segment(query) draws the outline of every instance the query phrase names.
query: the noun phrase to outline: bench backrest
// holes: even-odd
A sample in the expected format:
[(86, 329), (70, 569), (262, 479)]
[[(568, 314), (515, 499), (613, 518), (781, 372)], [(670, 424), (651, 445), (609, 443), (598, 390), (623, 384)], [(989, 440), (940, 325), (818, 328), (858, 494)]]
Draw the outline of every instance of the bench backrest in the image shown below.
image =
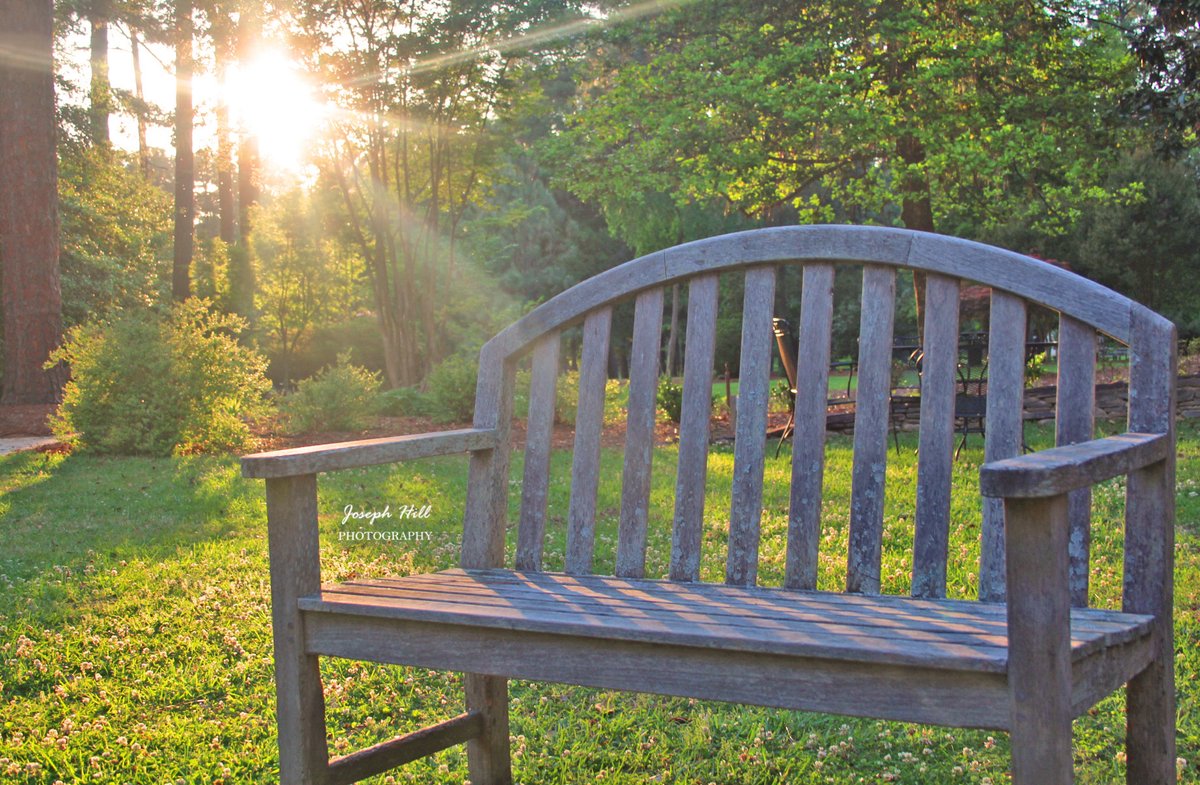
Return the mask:
[[(613, 305), (635, 300), (625, 451), (615, 572), (620, 577), (642, 577), (645, 563), (655, 410), (665, 287), (686, 283), (688, 295), (682, 405), (669, 577), (681, 581), (699, 580), (707, 468), (719, 273), (745, 275), (738, 409), (725, 582), (752, 586), (757, 577), (776, 279), (780, 265), (801, 265), (803, 279), (785, 587), (815, 589), (820, 541), (826, 412), (835, 266), (863, 265), (863, 278), (846, 590), (877, 594), (880, 580), (896, 274), (901, 267), (923, 272), (926, 278), (918, 469), (912, 577), (914, 596), (945, 596), (958, 354), (960, 286), (964, 280), (991, 287), (985, 460), (1017, 456), (1021, 450), (1027, 308), (1034, 303), (1060, 313), (1056, 443), (1069, 444), (1093, 438), (1096, 339), (1100, 332), (1130, 347), (1129, 427), (1133, 431), (1166, 432), (1172, 427), (1175, 336), (1173, 325), (1146, 308), (1087, 279), (1026, 256), (959, 239), (898, 229), (838, 226), (806, 226), (755, 230), (689, 243), (645, 256), (604, 272), (556, 296), (493, 338), (481, 351), (475, 427), (498, 429), (501, 447), (472, 456), (462, 559), (463, 567), (503, 567), (509, 468), (509, 426), (517, 361), (531, 353), (532, 371), (515, 568), (542, 570), (554, 405), (562, 330), (583, 324), (565, 564), (567, 573), (592, 572), (603, 416)], [(1000, 602), (1005, 594), (1003, 507), (999, 500), (984, 499), (979, 598)], [(1071, 496), (1071, 590), (1074, 604), (1087, 605), (1090, 495), (1080, 490)], [(1167, 534), (1149, 530), (1126, 532), (1126, 577), (1147, 567), (1142, 561)]]

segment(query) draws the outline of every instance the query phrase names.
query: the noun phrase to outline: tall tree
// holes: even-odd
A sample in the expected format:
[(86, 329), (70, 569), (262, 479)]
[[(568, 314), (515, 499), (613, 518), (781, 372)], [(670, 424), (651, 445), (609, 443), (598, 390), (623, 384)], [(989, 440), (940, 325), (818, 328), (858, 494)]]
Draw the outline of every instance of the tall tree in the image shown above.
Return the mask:
[[(230, 282), (233, 310), (254, 324), (255, 279), (251, 241), (253, 209), (260, 197), (260, 159), (257, 140), (252, 132), (243, 128), (237, 151), (237, 218), (238, 240), (230, 256)], [(242, 3), (238, 22), (236, 48), (239, 61), (247, 65), (252, 61), (261, 42), (262, 32), (262, 18), (254, 0)]]
[(53, 403), (58, 399), (64, 374), (61, 368), (47, 370), (42, 366), (61, 339), (61, 299), (59, 269), (55, 100), (52, 56), (53, 38), (53, 6), (51, 0), (0, 0), (0, 99), (0, 286), (2, 290), (5, 359), (1, 401), (8, 404)]
[(530, 52), (504, 45), (501, 39), (519, 35), (562, 11), (562, 3), (488, 2), (381, 4), (370, 0), (324, 1), (307, 4), (301, 15), (302, 37), (318, 70), (331, 76), (338, 99), (355, 119), (344, 124), (323, 165), (324, 174), (341, 189), (367, 269), (385, 354), (385, 370), (390, 385), (415, 384), (445, 353), (444, 326), (439, 319), (443, 297), (455, 296), (456, 240), (465, 210), (485, 192), (495, 156), (494, 119), (522, 84), (513, 72)]
[(776, 2), (701, 1), (637, 28), (619, 27), (601, 42), (609, 54), (559, 145), (558, 161), (573, 189), (588, 199), (618, 199), (647, 190), (676, 194), (681, 200), (721, 197), (747, 214), (768, 215), (782, 208), (797, 210), (803, 221), (846, 220), (965, 232), (1023, 217), (1065, 230), (1072, 208), (1097, 181), (1120, 140), (1110, 109), (1133, 75), (1130, 64), (1103, 29), (1077, 26), (1037, 1), (950, 0), (932, 5), (914, 0), (826, 0), (800, 5)]
[(87, 14), (90, 27), (90, 79), (89, 102), (91, 137), (93, 144), (108, 148), (110, 142), (109, 119), (112, 108), (112, 92), (109, 77), (109, 28), (112, 6), (111, 0), (91, 0)]
[(190, 296), (190, 271), (194, 250), (195, 182), (193, 136), (194, 117), (192, 87), (193, 67), (193, 10), (191, 0), (176, 0), (175, 13), (176, 95), (175, 120), (175, 174), (174, 245), (172, 275), (172, 297), (179, 302)]

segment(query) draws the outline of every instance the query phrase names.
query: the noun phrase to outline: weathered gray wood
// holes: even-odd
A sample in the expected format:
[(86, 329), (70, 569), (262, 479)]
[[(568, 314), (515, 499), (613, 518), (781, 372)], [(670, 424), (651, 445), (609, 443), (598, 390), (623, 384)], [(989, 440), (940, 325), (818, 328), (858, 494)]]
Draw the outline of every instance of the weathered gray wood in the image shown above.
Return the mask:
[(742, 335), (739, 369), (738, 412), (732, 487), (726, 573), (726, 583), (738, 585), (756, 584), (763, 492), (763, 478), (773, 342), (772, 322), (776, 276), (775, 267), (762, 267), (749, 270), (745, 278)]
[(1037, 499), (1006, 499), (1009, 650), (1008, 675), (1011, 697), (1012, 777), (1014, 785), (1069, 785), (1073, 781), (1070, 641), (1068, 637), (1070, 614), (1067, 502), (1065, 494)]
[[(1093, 328), (1068, 316), (1061, 316), (1059, 332), (1056, 415), (1056, 445), (1070, 445), (1090, 440), (1094, 437), (1095, 379), (1097, 336)], [(1087, 607), (1088, 601), (1091, 525), (1091, 488), (1085, 487), (1071, 492), (1068, 497), (1068, 518), (1070, 522), (1070, 581), (1072, 604), (1076, 607)]]
[(911, 667), (730, 652), (694, 646), (671, 646), (628, 641), (606, 642), (599, 647), (593, 639), (497, 628), (485, 629), (443, 624), (329, 614), (311, 614), (310, 646), (316, 653), (443, 670), (474, 668), (516, 679), (541, 680), (578, 685), (897, 720), (1005, 730), (1008, 724), (1007, 693), (1003, 674)]
[(306, 785), (324, 780), (328, 763), (328, 750), (325, 732), (325, 712), (318, 658), (306, 650), (304, 621), (297, 604), (299, 598), (320, 590), (320, 574), (316, 476), (308, 475), (272, 478), (266, 483), (268, 546), (269, 552), (280, 771), (281, 785)]
[[(338, 612), (490, 626), (523, 626), (548, 632), (675, 643), (709, 626), (718, 632), (707, 644), (722, 648), (758, 650), (765, 646), (806, 645), (812, 639), (834, 651), (845, 649), (852, 658), (874, 657), (880, 644), (924, 659), (935, 655), (911, 644), (967, 646), (1001, 670), (1007, 639), (1006, 616), (975, 608), (965, 613), (908, 602), (845, 603), (836, 595), (771, 591), (765, 595), (681, 597), (654, 581), (615, 593), (607, 579), (569, 581), (570, 576), (534, 572), (523, 582), (518, 575), (438, 575), (436, 581), (417, 578), (363, 580), (326, 587), (320, 595), (303, 598), (300, 608), (307, 611)], [(1108, 613), (1102, 616), (1082, 608), (1070, 621), (1071, 658), (1076, 661), (1120, 644), (1148, 637), (1152, 616)]]
[(1119, 689), (1149, 666), (1157, 655), (1155, 637), (1148, 634), (1125, 642), (1103, 648), (1091, 656), (1081, 659), (1072, 659), (1072, 717), (1080, 717), (1100, 701)]
[(536, 344), (533, 351), (524, 461), (524, 470), (516, 562), (517, 569), (537, 570), (541, 568), (549, 483), (551, 444), (555, 414), (556, 384), (559, 369), (560, 333), (554, 332), (542, 337)]
[(607, 379), (608, 355), (612, 311), (606, 308), (589, 314), (584, 324), (582, 357), (580, 363), (578, 401), (575, 425), (571, 488), (566, 549), (566, 572), (571, 573), (587, 573), (591, 571), (594, 550), (596, 502), (599, 478), (600, 445), (603, 426), (605, 387)]
[(673, 580), (694, 581), (698, 579), (702, 533), (712, 395), (712, 383), (718, 286), (718, 276), (707, 275), (694, 278), (690, 284), (687, 316), (682, 411), (680, 427), (672, 549), (669, 574)]
[(464, 674), (464, 688), (468, 713), (481, 715), (479, 733), (467, 741), (468, 771), (472, 783), (483, 785), (511, 785), (512, 781), (509, 736), (507, 679), (500, 676), (472, 672)]
[(630, 359), (626, 432), (622, 486), (621, 512), (615, 570), (616, 575), (626, 577), (640, 577), (644, 576), (652, 461), (655, 438), (656, 406), (664, 294), (662, 289), (653, 289), (639, 295), (635, 307), (632, 348)]
[(1128, 342), (1131, 301), (1101, 286), (1027, 256), (965, 240), (900, 229), (856, 226), (793, 226), (754, 230), (704, 239), (647, 255), (610, 269), (548, 301), (489, 341), (488, 349), (504, 357), (521, 351), (529, 342), (545, 332), (574, 323), (595, 308), (623, 299), (644, 289), (662, 287), (701, 273), (714, 274), (748, 264), (812, 261), (911, 267), (960, 279), (969, 279), (1005, 290), (1074, 317), (1123, 342)]
[(330, 785), (347, 785), (429, 755), (479, 736), (483, 725), (482, 714), (464, 713), (449, 720), (372, 746), (368, 748), (330, 761), (328, 781)]
[[(1023, 438), (1023, 405), (1026, 321), (1026, 306), (1022, 299), (999, 290), (992, 290), (990, 308), (985, 452), (985, 462), (989, 463), (1017, 456), (1021, 453)], [(1005, 549), (1003, 500), (984, 496), (982, 500), (982, 523), (979, 583), (979, 600), (986, 602), (1003, 602), (1005, 598)]]
[(1171, 454), (1173, 446), (1169, 434), (1126, 433), (1069, 446), (1053, 448), (984, 465), (980, 471), (981, 492), (986, 496), (1011, 498), (1016, 497), (1026, 498), (1054, 496), (1109, 479), (1164, 460)]
[(889, 400), (891, 389), (892, 340), (895, 288), (895, 270), (886, 267), (869, 266), (864, 268), (859, 347), (859, 377), (855, 416), (854, 445), (847, 582), (847, 592), (875, 594), (880, 590), (881, 553), (888, 429)]
[(829, 264), (809, 264), (804, 267), (796, 378), (797, 393), (795, 402), (790, 504), (785, 583), (789, 589), (815, 589), (817, 584), (825, 451), (826, 420), (833, 306), (834, 267)]
[(241, 461), (243, 476), (251, 478), (270, 478), (313, 474), (462, 452), (490, 449), (496, 445), (497, 435), (493, 429), (473, 428), (433, 433), (380, 438), (303, 447), (260, 453), (243, 457)]
[(473, 452), (469, 465), (467, 494), (464, 513), (464, 529), (460, 565), (465, 568), (499, 567), (503, 562), (508, 499), (509, 437), (511, 426), (515, 372), (515, 357), (499, 357), (485, 347), (481, 352), (475, 407), (474, 424), (477, 429), (495, 431), (496, 446), (492, 449)]
[(921, 384), (920, 431), (913, 559), (912, 594), (917, 597), (945, 597), (950, 518), (951, 482), (953, 466), (956, 382), (958, 359), (959, 281), (938, 275), (928, 275), (926, 281), (924, 343)]
[(1133, 309), (1130, 349), (1129, 425), (1133, 428), (1167, 432), (1171, 446), (1162, 462), (1132, 473), (1127, 482), (1123, 609), (1155, 616), (1157, 648), (1154, 663), (1127, 684), (1127, 782), (1165, 785), (1175, 778), (1175, 703), (1173, 621), (1173, 586), (1175, 503), (1174, 413), (1177, 370), (1176, 345), (1177, 337), (1174, 325), (1138, 305)]
[[(654, 580), (625, 579), (605, 576), (572, 576), (560, 573), (516, 572), (505, 570), (447, 570), (438, 573), (375, 580), (387, 584), (399, 582), (406, 584), (429, 582), (438, 587), (445, 587), (454, 579), (470, 584), (482, 581), (487, 585), (505, 585), (504, 593), (528, 584), (533, 592), (544, 593), (560, 586), (563, 593), (584, 592), (590, 586), (623, 599), (644, 593), (651, 594), (657, 604), (669, 596), (684, 604), (700, 603), (709, 608), (723, 607), (740, 614), (748, 607), (753, 607), (756, 613), (796, 604), (801, 607), (813, 601), (813, 592), (795, 592), (763, 587), (738, 587), (698, 582), (688, 583)], [(991, 619), (1006, 624), (1007, 613), (1004, 605), (959, 600), (923, 599), (889, 595), (862, 595), (819, 591), (815, 596), (821, 603), (851, 607), (869, 617), (876, 612), (909, 618), (920, 616), (939, 619), (944, 626), (962, 619)], [(1144, 629), (1155, 617), (1090, 608), (1073, 610), (1072, 624), (1105, 633), (1128, 628)]]

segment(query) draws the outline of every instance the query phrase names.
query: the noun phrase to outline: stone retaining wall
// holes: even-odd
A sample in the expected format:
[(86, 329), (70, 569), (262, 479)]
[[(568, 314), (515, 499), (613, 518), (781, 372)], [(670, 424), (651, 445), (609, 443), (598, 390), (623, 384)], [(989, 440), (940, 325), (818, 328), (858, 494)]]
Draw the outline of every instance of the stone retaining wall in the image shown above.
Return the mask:
[[(1096, 419), (1125, 419), (1127, 415), (1128, 397), (1128, 386), (1126, 382), (1116, 382), (1096, 385)], [(1054, 418), (1057, 389), (1054, 385), (1029, 388), (1025, 391), (1024, 414), (1026, 420), (1045, 420)], [(1177, 416), (1185, 418), (1200, 418), (1200, 375), (1182, 376), (1178, 379)], [(899, 406), (893, 405), (893, 420), (901, 430), (913, 430), (919, 426), (919, 406), (917, 397), (896, 396), (904, 402)], [(827, 430), (845, 433), (853, 432), (853, 413), (845, 411), (834, 411), (829, 414), (827, 420)]]

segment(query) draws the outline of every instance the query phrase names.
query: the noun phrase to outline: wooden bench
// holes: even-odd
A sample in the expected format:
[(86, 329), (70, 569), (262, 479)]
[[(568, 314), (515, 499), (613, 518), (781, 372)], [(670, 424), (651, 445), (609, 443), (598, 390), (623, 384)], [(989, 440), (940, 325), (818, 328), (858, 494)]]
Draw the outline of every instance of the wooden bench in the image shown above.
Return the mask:
[[(473, 785), (511, 783), (506, 679), (520, 678), (941, 725), (1007, 730), (1012, 737), (1012, 779), (1018, 785), (1059, 785), (1072, 782), (1071, 720), (1123, 684), (1127, 690), (1127, 782), (1139, 785), (1175, 783), (1175, 719), (1172, 627), (1175, 335), (1174, 325), (1143, 307), (1080, 277), (1021, 255), (961, 240), (892, 228), (787, 227), (721, 236), (644, 256), (571, 288), (500, 333), (482, 349), (473, 429), (288, 450), (245, 457), (244, 474), (266, 479), (281, 773), (284, 783), (347, 783), (466, 741)], [(471, 454), (460, 570), (322, 586), (319, 569), (316, 476), (323, 472), (464, 451)], [(323, 655), (464, 672), (466, 712), (454, 719), (330, 761), (317, 659)], [(927, 288), (911, 597), (879, 594), (895, 285), (901, 267), (925, 271)], [(963, 279), (992, 287), (978, 602), (945, 600), (958, 346), (958, 291)], [(756, 586), (776, 275), (785, 264), (803, 268), (791, 497), (783, 586)], [(718, 274), (744, 276), (745, 291), (737, 430), (724, 585), (700, 582)], [(834, 269), (863, 264), (861, 335), (851, 505), (836, 522), (822, 521), (823, 461)], [(613, 306), (635, 300), (626, 439), (614, 577), (592, 574), (603, 401)], [(685, 370), (673, 521), (647, 520), (664, 289), (679, 282), (689, 286)], [(583, 338), (564, 573), (543, 570), (553, 404), (562, 330), (580, 324)], [(1027, 302), (1061, 313), (1057, 447), (1021, 456)], [(1090, 485), (1117, 475), (1127, 475), (1122, 610), (1088, 609)], [(1093, 390), (1098, 332), (1130, 347), (1129, 434), (1093, 440)], [(531, 354), (532, 383), (513, 562), (506, 563), (511, 413), (516, 365)], [(816, 592), (821, 526), (849, 520), (846, 592)], [(644, 578), (648, 527), (672, 528), (668, 579)]]

